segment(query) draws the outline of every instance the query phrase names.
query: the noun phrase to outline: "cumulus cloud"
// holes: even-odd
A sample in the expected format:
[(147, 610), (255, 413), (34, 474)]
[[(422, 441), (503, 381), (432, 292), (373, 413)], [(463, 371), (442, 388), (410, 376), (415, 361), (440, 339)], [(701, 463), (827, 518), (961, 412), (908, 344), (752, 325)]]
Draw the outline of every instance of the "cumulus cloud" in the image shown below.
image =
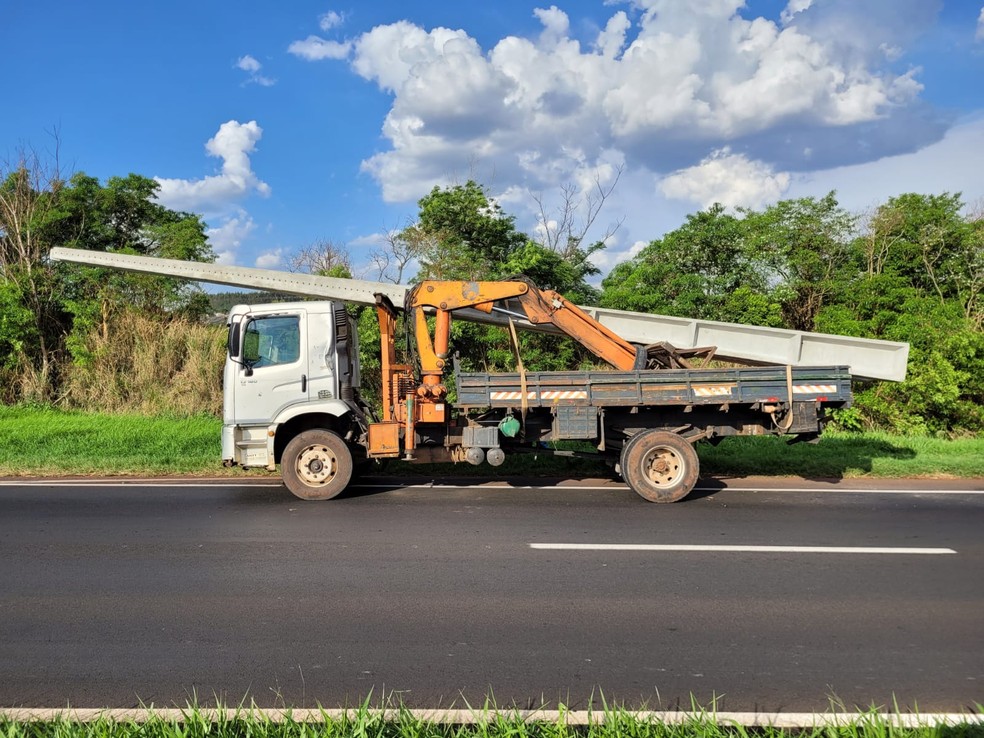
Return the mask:
[(260, 74), (263, 65), (256, 59), (250, 55), (245, 55), (239, 58), (235, 66), (239, 69), (248, 73), (248, 77), (245, 84), (254, 83), (263, 86), (271, 86), (277, 83), (275, 79)]
[(794, 20), (797, 14), (809, 8), (812, 4), (813, 0), (789, 0), (786, 7), (781, 13), (780, 18), (784, 26), (787, 25)]
[(232, 265), (236, 263), (236, 257), (238, 250), (242, 243), (255, 229), (255, 224), (252, 218), (244, 211), (240, 210), (235, 216), (230, 216), (220, 219), (220, 224), (207, 230), (206, 234), (216, 256), (217, 263), (225, 265)]
[[(764, 174), (762, 192), (783, 190), (783, 172), (851, 164), (916, 149), (941, 137), (947, 125), (919, 102), (918, 69), (895, 70), (887, 61), (900, 58), (918, 30), (933, 22), (939, 0), (871, 0), (863, 9), (876, 20), (860, 22), (853, 0), (789, 0), (780, 22), (740, 15), (741, 0), (683, 3), (672, 0), (632, 0), (633, 12), (615, 11), (590, 46), (572, 37), (570, 18), (557, 5), (533, 11), (543, 30), (532, 38), (505, 37), (486, 50), (464, 30), (439, 27), (427, 29), (405, 20), (379, 26), (343, 42), (312, 37), (291, 44), (291, 52), (306, 59), (346, 59), (354, 72), (394, 97), (381, 130), (390, 147), (364, 161), (363, 169), (377, 179), (388, 202), (413, 200), (447, 178), (485, 168), (502, 188), (541, 189), (572, 181), (604, 163), (612, 152), (653, 175), (697, 168), (706, 178), (717, 169), (731, 166), (744, 176)], [(728, 146), (745, 153), (706, 157)], [(741, 196), (739, 189), (727, 194), (747, 202), (754, 187)], [(668, 178), (671, 189), (683, 180)]]
[(275, 269), (283, 265), (284, 250), (282, 247), (262, 252), (255, 260), (255, 266), (259, 268), (270, 269)]
[(258, 72), (261, 68), (262, 65), (253, 57), (249, 55), (244, 56), (239, 58), (236, 66), (240, 69), (251, 73)]
[(975, 37), (976, 41), (980, 41), (984, 40), (984, 6), (982, 6), (977, 22), (977, 27)]
[(349, 54), (351, 47), (351, 42), (340, 42), (324, 39), (318, 36), (310, 35), (306, 39), (293, 42), (288, 47), (289, 53), (309, 61), (315, 61), (327, 59), (345, 59)]
[(344, 23), (344, 15), (335, 11), (329, 11), (319, 17), (319, 26), (322, 31), (327, 31), (340, 26)]
[(789, 187), (790, 175), (785, 172), (776, 173), (766, 163), (750, 160), (742, 154), (734, 154), (726, 147), (716, 151), (696, 165), (673, 173), (659, 182), (659, 190), (667, 197), (691, 201), (705, 208), (717, 202), (727, 206), (757, 208), (780, 199)]
[(208, 155), (222, 159), (221, 173), (199, 179), (177, 179), (154, 177), (159, 185), (157, 200), (171, 209), (211, 213), (224, 211), (232, 204), (253, 193), (268, 196), (271, 188), (256, 176), (252, 170), (249, 154), (256, 150), (256, 144), (262, 136), (262, 129), (255, 120), (246, 123), (230, 120), (220, 126), (217, 132), (204, 146)]

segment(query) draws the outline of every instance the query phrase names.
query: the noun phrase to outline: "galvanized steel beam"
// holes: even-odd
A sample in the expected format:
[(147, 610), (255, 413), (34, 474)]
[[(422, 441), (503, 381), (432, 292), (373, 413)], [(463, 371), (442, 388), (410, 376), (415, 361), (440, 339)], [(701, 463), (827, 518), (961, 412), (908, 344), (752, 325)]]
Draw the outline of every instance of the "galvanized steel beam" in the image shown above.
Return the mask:
[[(905, 378), (909, 345), (904, 343), (692, 319), (591, 307), (582, 307), (596, 320), (631, 343), (646, 344), (666, 341), (681, 349), (703, 346), (717, 346), (716, 358), (756, 364), (825, 365), (849, 366), (854, 378), (901, 381)], [(375, 293), (383, 293), (397, 306), (403, 306), (408, 287), (365, 280), (335, 278), (255, 268), (222, 265), (73, 249), (52, 248), (50, 258), (126, 271), (149, 273), (237, 287), (248, 288), (369, 305), (375, 304)], [(506, 326), (506, 318), (469, 309), (455, 312), (459, 319)], [(534, 325), (517, 319), (517, 328), (558, 334), (552, 326)]]

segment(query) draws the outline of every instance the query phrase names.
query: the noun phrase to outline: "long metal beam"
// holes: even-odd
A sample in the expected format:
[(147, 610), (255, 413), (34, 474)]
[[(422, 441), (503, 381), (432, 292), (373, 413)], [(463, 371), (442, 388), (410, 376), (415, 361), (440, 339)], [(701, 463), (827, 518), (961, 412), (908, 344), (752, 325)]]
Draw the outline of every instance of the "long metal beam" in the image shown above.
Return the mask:
[[(646, 344), (666, 341), (681, 349), (703, 346), (717, 346), (716, 356), (723, 359), (755, 364), (826, 365), (850, 366), (854, 378), (901, 381), (905, 378), (909, 346), (905, 343), (675, 317), (591, 307), (582, 307), (595, 319), (631, 343)], [(55, 247), (51, 251), (51, 259), (128, 271), (148, 273), (236, 287), (256, 289), (370, 305), (375, 304), (375, 293), (383, 293), (397, 306), (403, 305), (408, 286), (363, 280), (335, 278), (255, 268), (221, 265)], [(506, 318), (474, 310), (456, 311), (456, 316), (469, 321), (500, 325), (506, 325)], [(516, 320), (517, 328), (557, 334), (557, 329)]]

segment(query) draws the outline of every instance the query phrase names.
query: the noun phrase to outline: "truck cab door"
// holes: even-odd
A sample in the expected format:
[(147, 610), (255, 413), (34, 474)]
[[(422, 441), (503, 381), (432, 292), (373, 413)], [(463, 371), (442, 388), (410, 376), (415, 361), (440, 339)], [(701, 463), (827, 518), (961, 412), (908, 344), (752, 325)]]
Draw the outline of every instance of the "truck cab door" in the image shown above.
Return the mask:
[(251, 315), (244, 319), (241, 330), (241, 361), (235, 373), (234, 422), (240, 425), (267, 425), (287, 407), (308, 401), (307, 318), (304, 312), (286, 312), (263, 315)]

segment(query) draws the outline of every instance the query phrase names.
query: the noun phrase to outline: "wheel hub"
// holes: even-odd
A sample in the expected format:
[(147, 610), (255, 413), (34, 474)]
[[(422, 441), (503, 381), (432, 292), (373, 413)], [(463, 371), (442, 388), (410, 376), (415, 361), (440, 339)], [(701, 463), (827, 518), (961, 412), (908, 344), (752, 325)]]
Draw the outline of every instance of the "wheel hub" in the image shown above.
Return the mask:
[(682, 471), (683, 463), (681, 458), (673, 449), (666, 447), (658, 447), (650, 451), (642, 464), (646, 475), (653, 484), (660, 487), (667, 487), (673, 485), (678, 479)]
[(298, 455), (296, 468), (298, 476), (304, 483), (313, 486), (321, 486), (331, 479), (336, 470), (337, 460), (334, 454), (326, 445), (314, 445), (306, 448)]

